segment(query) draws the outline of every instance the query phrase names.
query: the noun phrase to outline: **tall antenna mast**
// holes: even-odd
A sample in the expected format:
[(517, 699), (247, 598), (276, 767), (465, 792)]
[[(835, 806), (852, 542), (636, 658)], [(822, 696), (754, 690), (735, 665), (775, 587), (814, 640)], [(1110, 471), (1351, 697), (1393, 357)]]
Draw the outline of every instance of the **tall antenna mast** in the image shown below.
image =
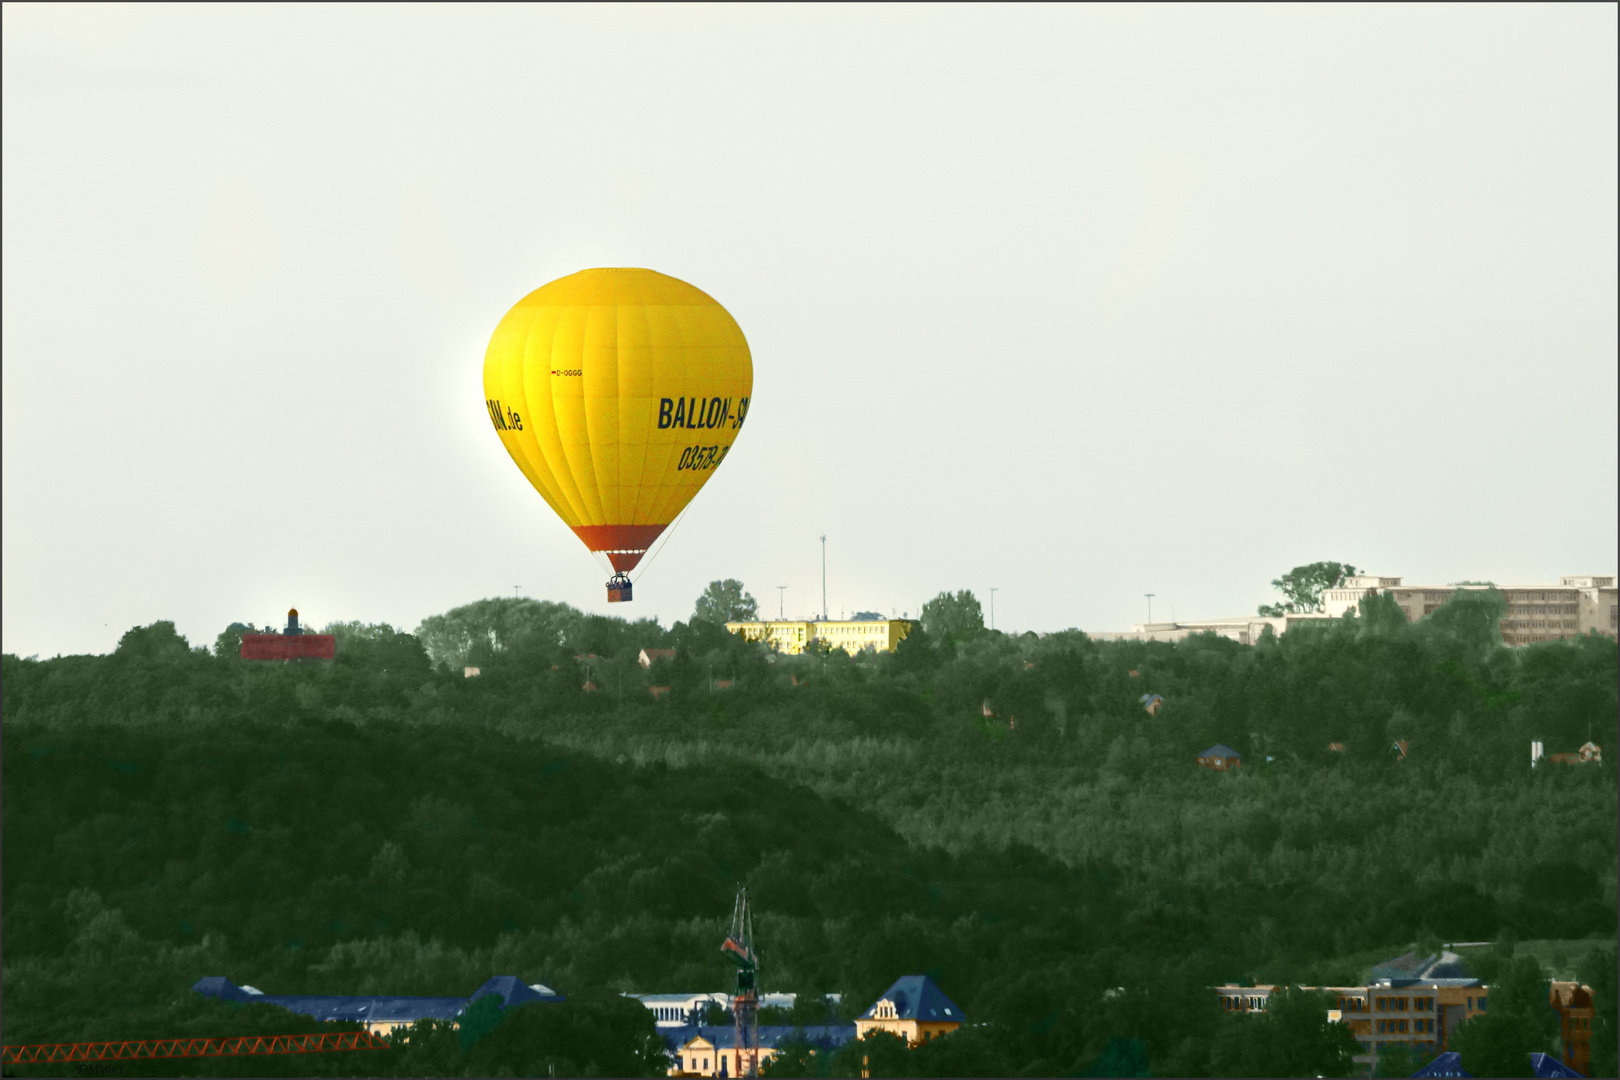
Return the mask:
[(826, 588), (826, 553), (825, 549), (826, 537), (823, 533), (820, 537), (822, 549), (822, 573), (823, 595), (822, 618), (825, 622), (828, 618), (828, 610)]

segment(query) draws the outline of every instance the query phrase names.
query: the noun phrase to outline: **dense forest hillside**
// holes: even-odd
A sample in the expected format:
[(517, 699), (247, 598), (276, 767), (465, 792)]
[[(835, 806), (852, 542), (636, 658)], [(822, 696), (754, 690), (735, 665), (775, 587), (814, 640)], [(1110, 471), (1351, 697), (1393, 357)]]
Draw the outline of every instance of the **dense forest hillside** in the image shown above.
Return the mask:
[[(619, 1073), (647, 1068), (650, 1021), (616, 993), (725, 989), (719, 945), (737, 883), (757, 902), (765, 990), (842, 991), (847, 1011), (863, 1008), (898, 975), (926, 971), (982, 1026), (875, 1068), (897, 1074), (1165, 1074), (1342, 1073), (1345, 1049), (1319, 1022), (1243, 1024), (1222, 1015), (1208, 985), (1230, 979), (1317, 984), (1363, 978), (1367, 959), (1441, 941), (1499, 941), (1488, 964), (1507, 963), (1514, 939), (1575, 939), (1564, 975), (1609, 967), (1594, 1050), (1613, 1059), (1616, 898), (1616, 644), (1601, 636), (1509, 650), (1496, 641), (1499, 596), (1464, 593), (1416, 625), (1374, 599), (1362, 614), (1246, 647), (1208, 636), (1172, 644), (1096, 643), (1078, 632), (1012, 637), (969, 625), (920, 627), (892, 654), (777, 656), (698, 618), (666, 630), (530, 600), (486, 600), (429, 619), (412, 635), (377, 625), (339, 624), (336, 662), (251, 664), (236, 657), (239, 624), (199, 650), (163, 622), (131, 630), (108, 657), (4, 658), (4, 1040), (8, 1043), (179, 1034), (220, 1022), (228, 1007), (187, 993), (197, 977), (216, 973), (275, 992), (465, 995), (495, 973), (547, 982), (575, 999), (538, 1021), (521, 1011), (395, 1049), (387, 1066), (340, 1055), (276, 1068), (421, 1074), (561, 1071)], [(1529, 768), (1530, 739), (1555, 752), (1599, 742), (1609, 764)], [(1220, 741), (1243, 753), (1243, 769), (1223, 775), (1195, 765), (1197, 752)], [(635, 657), (650, 646), (676, 650), (644, 671)]]

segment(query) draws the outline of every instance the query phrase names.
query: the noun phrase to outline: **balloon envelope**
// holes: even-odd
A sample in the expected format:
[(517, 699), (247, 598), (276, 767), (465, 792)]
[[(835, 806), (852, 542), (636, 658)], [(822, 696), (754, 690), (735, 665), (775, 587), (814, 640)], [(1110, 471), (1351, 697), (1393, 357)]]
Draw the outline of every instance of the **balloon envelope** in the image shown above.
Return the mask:
[(630, 571), (725, 459), (747, 415), (752, 385), (751, 355), (741, 329), (718, 302), (688, 283), (647, 269), (588, 269), (549, 283), (518, 301), (497, 325), (486, 352), (484, 378), (487, 410), (503, 445), (534, 488), (592, 552), (604, 554), (616, 572)]

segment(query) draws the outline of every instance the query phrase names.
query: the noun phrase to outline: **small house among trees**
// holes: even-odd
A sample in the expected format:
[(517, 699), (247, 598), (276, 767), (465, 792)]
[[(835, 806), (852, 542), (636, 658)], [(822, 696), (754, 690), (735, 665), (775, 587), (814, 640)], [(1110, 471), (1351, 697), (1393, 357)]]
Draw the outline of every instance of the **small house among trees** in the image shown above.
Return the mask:
[(1241, 767), (1242, 762), (1241, 755), (1235, 750), (1224, 744), (1216, 744), (1198, 755), (1197, 762), (1200, 766), (1217, 771), (1229, 771)]
[(1547, 761), (1566, 764), (1579, 764), (1591, 762), (1601, 763), (1601, 748), (1588, 740), (1578, 751), (1571, 753), (1556, 753), (1547, 755)]
[(650, 668), (655, 661), (662, 660), (673, 660), (676, 655), (676, 650), (672, 648), (642, 648), (639, 653), (638, 662), (643, 668)]

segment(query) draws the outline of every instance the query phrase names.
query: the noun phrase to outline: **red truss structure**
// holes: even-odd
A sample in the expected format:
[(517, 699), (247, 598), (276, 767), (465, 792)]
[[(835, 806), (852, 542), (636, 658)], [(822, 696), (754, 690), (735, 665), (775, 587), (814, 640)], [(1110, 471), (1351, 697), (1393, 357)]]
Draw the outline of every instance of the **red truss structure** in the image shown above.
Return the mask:
[(64, 1044), (39, 1044), (4, 1046), (0, 1061), (6, 1064), (63, 1063), (193, 1057), (273, 1055), (388, 1048), (388, 1043), (368, 1030), (316, 1034), (116, 1041)]

